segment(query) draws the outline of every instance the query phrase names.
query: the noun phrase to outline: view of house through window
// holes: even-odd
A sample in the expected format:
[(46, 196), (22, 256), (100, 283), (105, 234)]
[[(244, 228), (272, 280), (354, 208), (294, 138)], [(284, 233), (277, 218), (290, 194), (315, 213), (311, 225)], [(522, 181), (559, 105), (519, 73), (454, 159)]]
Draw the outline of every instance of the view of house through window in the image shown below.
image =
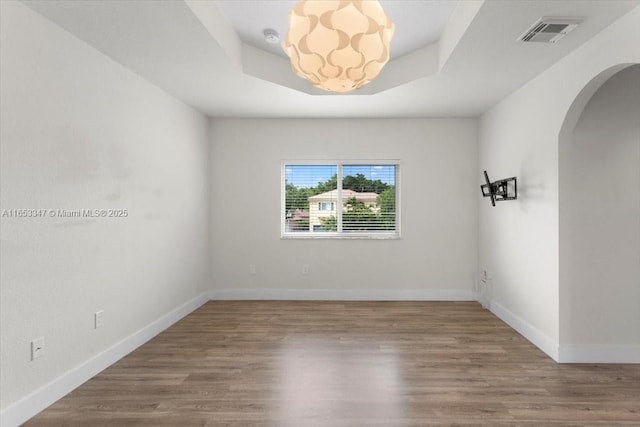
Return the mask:
[(310, 233), (369, 234), (397, 233), (396, 201), (397, 187), (396, 183), (397, 165), (390, 164), (352, 165), (347, 164), (325, 165), (302, 165), (286, 164), (284, 168), (284, 201), (283, 205), (284, 225), (284, 234)]

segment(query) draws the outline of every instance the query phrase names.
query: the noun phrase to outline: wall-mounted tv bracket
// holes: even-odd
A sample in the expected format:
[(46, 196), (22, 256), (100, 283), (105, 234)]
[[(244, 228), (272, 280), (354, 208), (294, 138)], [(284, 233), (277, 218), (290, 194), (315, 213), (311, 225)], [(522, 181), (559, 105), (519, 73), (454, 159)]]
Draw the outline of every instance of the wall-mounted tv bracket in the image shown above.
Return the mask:
[(517, 178), (514, 177), (498, 180), (491, 182), (486, 171), (484, 171), (484, 175), (486, 183), (481, 185), (481, 189), (483, 197), (490, 197), (492, 205), (495, 207), (495, 201), (517, 200)]

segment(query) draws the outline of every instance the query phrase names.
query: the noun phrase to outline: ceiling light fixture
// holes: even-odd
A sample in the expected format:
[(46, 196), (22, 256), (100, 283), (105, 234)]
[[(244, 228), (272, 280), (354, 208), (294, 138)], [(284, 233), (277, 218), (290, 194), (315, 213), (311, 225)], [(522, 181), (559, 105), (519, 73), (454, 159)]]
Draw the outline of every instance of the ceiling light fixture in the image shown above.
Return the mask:
[(394, 32), (394, 25), (386, 15), (378, 0), (301, 0), (289, 14), (289, 31), (281, 46), (290, 58), (293, 71), (299, 76), (308, 80), (316, 87), (333, 92), (347, 92), (359, 88), (375, 79), (389, 59), (389, 44)]

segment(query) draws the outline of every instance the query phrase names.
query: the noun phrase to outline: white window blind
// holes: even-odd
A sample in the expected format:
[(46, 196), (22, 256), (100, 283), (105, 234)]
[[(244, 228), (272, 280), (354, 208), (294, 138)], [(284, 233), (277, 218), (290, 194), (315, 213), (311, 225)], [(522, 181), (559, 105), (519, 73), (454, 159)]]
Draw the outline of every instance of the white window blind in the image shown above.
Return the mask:
[(398, 237), (399, 231), (397, 202), (398, 198), (398, 165), (386, 163), (375, 164), (356, 164), (346, 163), (324, 164), (302, 164), (288, 163), (283, 166), (283, 179), (282, 228), (284, 237)]

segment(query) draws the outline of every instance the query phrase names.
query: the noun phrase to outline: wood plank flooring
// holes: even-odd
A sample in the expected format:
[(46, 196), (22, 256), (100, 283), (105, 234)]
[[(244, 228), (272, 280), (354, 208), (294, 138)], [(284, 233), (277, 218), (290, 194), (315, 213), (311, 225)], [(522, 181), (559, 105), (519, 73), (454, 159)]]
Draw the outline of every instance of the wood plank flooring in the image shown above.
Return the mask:
[(30, 426), (227, 426), (310, 427), (359, 426), (640, 426), (640, 365), (558, 365), (521, 336), (475, 302), (333, 302), (245, 301), (241, 302), (210, 302), (25, 423)]

